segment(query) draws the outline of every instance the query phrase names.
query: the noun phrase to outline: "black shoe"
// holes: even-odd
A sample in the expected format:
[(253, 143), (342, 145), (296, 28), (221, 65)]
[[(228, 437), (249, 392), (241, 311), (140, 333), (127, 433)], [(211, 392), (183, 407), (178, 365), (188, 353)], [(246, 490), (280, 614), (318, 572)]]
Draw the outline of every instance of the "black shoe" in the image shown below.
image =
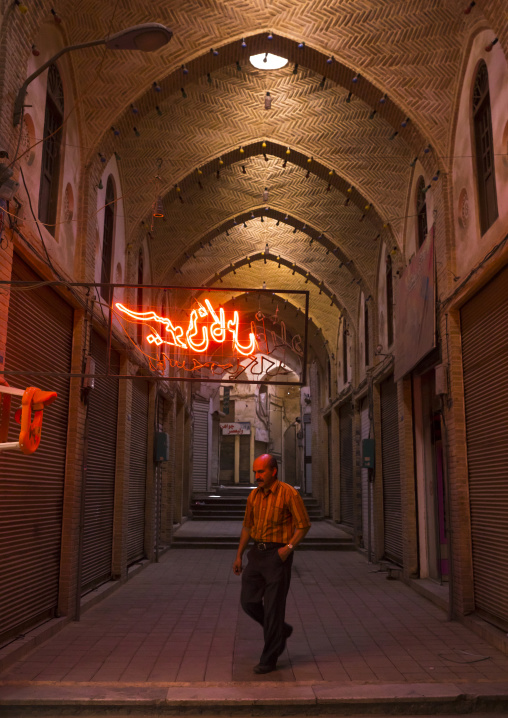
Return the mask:
[(253, 672), (257, 674), (266, 674), (276, 670), (276, 664), (262, 664), (260, 663), (253, 667)]
[(290, 624), (286, 624), (284, 630), (283, 639), (283, 644), (281, 649), (279, 653), (279, 656), (285, 651), (286, 647), (286, 643), (292, 634), (293, 630), (293, 628)]

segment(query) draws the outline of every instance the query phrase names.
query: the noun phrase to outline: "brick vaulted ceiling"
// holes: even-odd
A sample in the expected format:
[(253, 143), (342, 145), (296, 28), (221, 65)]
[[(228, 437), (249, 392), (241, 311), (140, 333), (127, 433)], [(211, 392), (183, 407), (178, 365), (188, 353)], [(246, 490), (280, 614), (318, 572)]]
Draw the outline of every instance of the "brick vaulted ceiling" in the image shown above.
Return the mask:
[[(264, 281), (272, 285), (285, 275), (304, 289), (312, 284), (324, 323), (331, 297), (318, 294), (320, 282), (352, 318), (356, 313), (359, 288), (374, 296), (380, 241), (401, 246), (412, 160), (418, 156), (429, 174), (447, 170), (454, 106), (470, 23), (487, 24), (482, 13), (485, 5), (502, 41), (506, 36), (506, 13), (500, 0), (478, 0), (472, 16), (464, 16), (464, 0), (160, 0), (156, 3), (136, 0), (83, 0), (59, 4), (66, 43), (85, 42), (140, 22), (159, 21), (170, 27), (175, 37), (157, 53), (109, 52), (95, 48), (74, 53), (71, 58), (81, 112), (85, 165), (99, 169), (98, 153), (118, 154), (129, 242), (137, 244), (151, 225), (151, 205), (159, 194), (164, 197), (165, 221), (158, 220), (149, 239), (153, 282), (208, 286), (229, 272), (228, 283)], [(290, 64), (279, 71), (263, 72), (250, 66), (249, 55), (268, 51), (287, 57)], [(263, 250), (268, 243), (270, 260), (257, 259), (250, 270), (245, 264), (233, 274), (234, 265)], [(43, 1), (28, 22), (43, 22), (54, 4)], [(273, 260), (278, 256), (299, 267), (296, 275)], [(264, 110), (265, 92), (272, 93), (272, 109)], [(269, 188), (269, 202), (262, 201), (263, 187)], [(307, 272), (314, 283), (304, 283)]]

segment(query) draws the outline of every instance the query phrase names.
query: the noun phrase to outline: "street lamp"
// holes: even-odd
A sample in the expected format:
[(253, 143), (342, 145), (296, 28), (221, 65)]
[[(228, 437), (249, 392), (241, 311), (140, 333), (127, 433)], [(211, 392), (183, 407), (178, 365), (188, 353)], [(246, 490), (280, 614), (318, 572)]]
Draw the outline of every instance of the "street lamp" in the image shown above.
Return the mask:
[(106, 38), (70, 46), (63, 48), (26, 79), (19, 91), (14, 104), (13, 125), (17, 126), (20, 122), (29, 84), (49, 67), (55, 61), (64, 54), (71, 51), (100, 45), (104, 45), (110, 50), (137, 50), (145, 52), (149, 52), (157, 50), (168, 43), (172, 37), (172, 30), (159, 23), (145, 23), (128, 28)]

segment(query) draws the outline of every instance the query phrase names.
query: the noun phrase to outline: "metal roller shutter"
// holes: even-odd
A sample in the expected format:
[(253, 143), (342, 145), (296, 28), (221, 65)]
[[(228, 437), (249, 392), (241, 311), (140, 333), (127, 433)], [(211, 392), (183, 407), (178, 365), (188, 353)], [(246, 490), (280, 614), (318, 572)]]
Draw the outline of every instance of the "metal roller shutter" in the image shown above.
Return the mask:
[(354, 523), (353, 494), (353, 465), (352, 442), (352, 417), (349, 408), (345, 406), (340, 408), (339, 413), (340, 447), (340, 500), (341, 522), (352, 527)]
[[(73, 324), (73, 309), (52, 289), (45, 287), (35, 290), (11, 290), (8, 320), (5, 370), (26, 370), (26, 375), (7, 377), (10, 385), (21, 388), (33, 386), (58, 392), (58, 399), (44, 411), (41, 444), (32, 456), (14, 452), (0, 454), (0, 541), (2, 546), (0, 568), (0, 638), (5, 639), (55, 613), (58, 599), (64, 483), (66, 454), (69, 389), (69, 377), (39, 377), (30, 375), (30, 371), (70, 372)], [(42, 280), (14, 254), (12, 280)], [(12, 410), (9, 441), (17, 441), (20, 427), (14, 421)], [(18, 400), (13, 398), (13, 407), (18, 407)]]
[[(368, 476), (369, 470), (362, 467), (361, 472), (362, 498), (362, 527), (363, 545), (366, 549), (368, 546), (368, 499), (369, 489), (370, 491)], [(366, 398), (362, 401), (360, 418), (361, 424), (361, 439), (367, 439), (370, 435), (370, 429), (369, 408), (368, 399)], [(371, 532), (372, 530), (373, 523), (371, 523)]]
[[(82, 591), (84, 592), (110, 579), (111, 575), (116, 459), (118, 396), (119, 379), (112, 376), (104, 379), (96, 378), (94, 389), (90, 391), (89, 400), (87, 461), (82, 568)], [(107, 363), (107, 343), (97, 332), (93, 332), (91, 353), (96, 361), (96, 374), (105, 374)], [(120, 364), (118, 352), (111, 350), (111, 373), (119, 373)]]
[(193, 492), (206, 492), (208, 488), (208, 428), (209, 402), (197, 401), (193, 401), (193, 415), (194, 419), (193, 432), (193, 455), (192, 488)]
[(148, 423), (149, 389), (147, 381), (134, 379), (132, 383), (132, 401), (129, 484), (127, 557), (128, 564), (140, 559), (145, 555), (144, 540), (147, 461)]
[(402, 566), (403, 558), (401, 497), (399, 454), (397, 388), (392, 376), (381, 383), (381, 414), (382, 448), (383, 499), (384, 517), (384, 552), (386, 557)]
[(466, 420), (474, 588), (476, 608), (504, 630), (508, 630), (508, 267), (498, 275), (461, 309), (461, 321)]

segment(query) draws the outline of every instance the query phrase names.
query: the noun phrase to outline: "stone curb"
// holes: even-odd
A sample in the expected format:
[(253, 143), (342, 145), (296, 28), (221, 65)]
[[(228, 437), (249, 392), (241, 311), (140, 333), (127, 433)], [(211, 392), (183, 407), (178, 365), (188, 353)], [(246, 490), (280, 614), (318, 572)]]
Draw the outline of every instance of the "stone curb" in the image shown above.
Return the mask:
[(201, 713), (205, 710), (212, 713), (234, 708), (241, 711), (253, 706), (287, 707), (292, 706), (296, 709), (314, 706), (313, 713), (328, 713), (333, 706), (339, 714), (344, 710), (373, 712), (381, 706), (385, 712), (399, 712), (403, 709), (423, 713), (435, 713), (445, 708), (447, 713), (470, 713), (483, 707), (508, 712), (508, 683), (464, 683), (444, 684), (434, 683), (394, 684), (306, 682), (289, 683), (275, 682), (222, 683), (153, 683), (121, 684), (117, 683), (23, 682), (0, 682), (0, 705), (2, 709), (28, 707), (53, 707), (61, 709), (66, 706), (125, 708), (161, 708), (169, 712), (183, 709), (187, 712)]

